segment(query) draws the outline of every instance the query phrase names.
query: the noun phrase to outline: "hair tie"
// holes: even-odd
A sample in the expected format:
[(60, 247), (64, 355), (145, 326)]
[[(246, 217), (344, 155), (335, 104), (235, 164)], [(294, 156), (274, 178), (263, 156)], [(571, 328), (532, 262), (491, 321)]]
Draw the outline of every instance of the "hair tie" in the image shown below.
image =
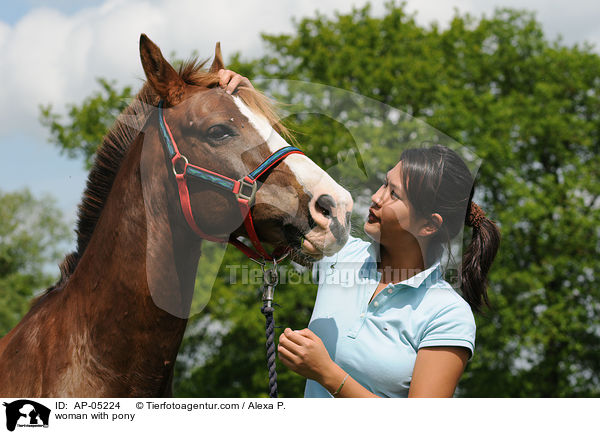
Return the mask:
[(475, 203), (471, 201), (470, 208), (467, 221), (467, 225), (479, 229), (481, 222), (485, 217), (485, 212)]

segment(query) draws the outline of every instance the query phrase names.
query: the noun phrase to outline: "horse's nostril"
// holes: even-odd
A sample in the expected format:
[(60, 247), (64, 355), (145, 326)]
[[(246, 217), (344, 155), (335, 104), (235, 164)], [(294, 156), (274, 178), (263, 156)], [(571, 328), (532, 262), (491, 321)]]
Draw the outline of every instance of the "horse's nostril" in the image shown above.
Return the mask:
[(315, 205), (318, 211), (322, 213), (324, 216), (329, 218), (332, 214), (332, 210), (335, 206), (335, 201), (332, 196), (327, 194), (323, 194), (316, 200)]
[(329, 217), (331, 213), (330, 212), (329, 210), (324, 208), (317, 202), (316, 204), (315, 202), (315, 207), (319, 213), (320, 212), (323, 216), (328, 217)]

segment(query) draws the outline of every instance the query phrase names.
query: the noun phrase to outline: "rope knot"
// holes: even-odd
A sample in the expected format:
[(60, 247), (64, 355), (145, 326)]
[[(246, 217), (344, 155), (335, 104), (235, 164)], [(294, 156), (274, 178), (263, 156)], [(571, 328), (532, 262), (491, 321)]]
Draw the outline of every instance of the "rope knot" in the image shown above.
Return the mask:
[(261, 308), (261, 313), (265, 316), (272, 315), (274, 311), (274, 308), (271, 306), (266, 306), (266, 305)]

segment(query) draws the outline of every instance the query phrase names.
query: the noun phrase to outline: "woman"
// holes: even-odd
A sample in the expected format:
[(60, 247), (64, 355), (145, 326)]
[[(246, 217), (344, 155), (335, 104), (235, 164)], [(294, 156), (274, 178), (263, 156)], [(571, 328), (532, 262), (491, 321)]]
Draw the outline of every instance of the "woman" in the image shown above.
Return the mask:
[[(286, 329), (280, 336), (278, 350), (280, 360), (293, 371), (307, 378), (305, 397), (451, 397), (474, 349), (475, 324), (472, 312), (487, 304), (486, 277), (499, 245), (499, 230), (473, 201), (474, 181), (465, 163), (454, 151), (439, 145), (426, 148), (405, 150), (398, 163), (388, 172), (384, 183), (372, 197), (372, 205), (364, 230), (373, 242), (368, 242), (352, 237), (336, 255), (316, 262), (313, 270), (319, 277), (319, 289), (309, 327), (301, 330)], [(460, 278), (460, 286), (464, 299), (442, 278), (439, 261), (443, 250), (465, 225), (472, 227), (472, 240), (464, 255)], [(221, 85), (230, 93), (239, 85), (252, 86), (247, 79), (231, 71), (220, 70)]]

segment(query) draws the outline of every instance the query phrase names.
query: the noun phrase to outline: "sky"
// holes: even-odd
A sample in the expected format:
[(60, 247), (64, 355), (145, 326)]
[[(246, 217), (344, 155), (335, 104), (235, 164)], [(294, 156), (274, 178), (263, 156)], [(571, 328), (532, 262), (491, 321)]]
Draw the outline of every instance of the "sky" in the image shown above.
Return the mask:
[[(136, 89), (140, 87), (143, 73), (139, 59), (138, 44), (140, 33), (145, 33), (160, 46), (164, 54), (175, 52), (182, 58), (188, 57), (195, 49), (202, 57), (211, 57), (216, 42), (220, 40), (225, 60), (235, 51), (240, 51), (244, 58), (253, 58), (265, 53), (259, 33), (281, 34), (293, 32), (293, 20), (315, 15), (315, 11), (331, 16), (336, 11), (347, 13), (353, 6), (363, 6), (366, 0), (257, 0), (253, 1), (225, 0), (214, 2), (191, 0), (22, 0), (0, 2), (0, 107), (0, 191), (5, 192), (28, 187), (38, 198), (47, 193), (53, 195), (72, 227), (87, 175), (81, 162), (60, 155), (57, 148), (48, 142), (48, 131), (39, 123), (39, 105), (51, 103), (59, 113), (70, 103), (77, 103), (98, 89), (96, 77), (117, 79), (118, 86), (131, 85)], [(600, 47), (600, 4), (583, 0), (559, 1), (547, 0), (408, 0), (407, 9), (415, 13), (418, 23), (428, 24), (435, 20), (444, 28), (456, 10), (478, 16), (491, 14), (496, 7), (512, 7), (534, 11), (548, 38), (554, 40), (560, 35), (566, 45), (581, 44), (586, 41)], [(374, 15), (381, 14), (384, 9), (384, 0), (371, 0)]]

